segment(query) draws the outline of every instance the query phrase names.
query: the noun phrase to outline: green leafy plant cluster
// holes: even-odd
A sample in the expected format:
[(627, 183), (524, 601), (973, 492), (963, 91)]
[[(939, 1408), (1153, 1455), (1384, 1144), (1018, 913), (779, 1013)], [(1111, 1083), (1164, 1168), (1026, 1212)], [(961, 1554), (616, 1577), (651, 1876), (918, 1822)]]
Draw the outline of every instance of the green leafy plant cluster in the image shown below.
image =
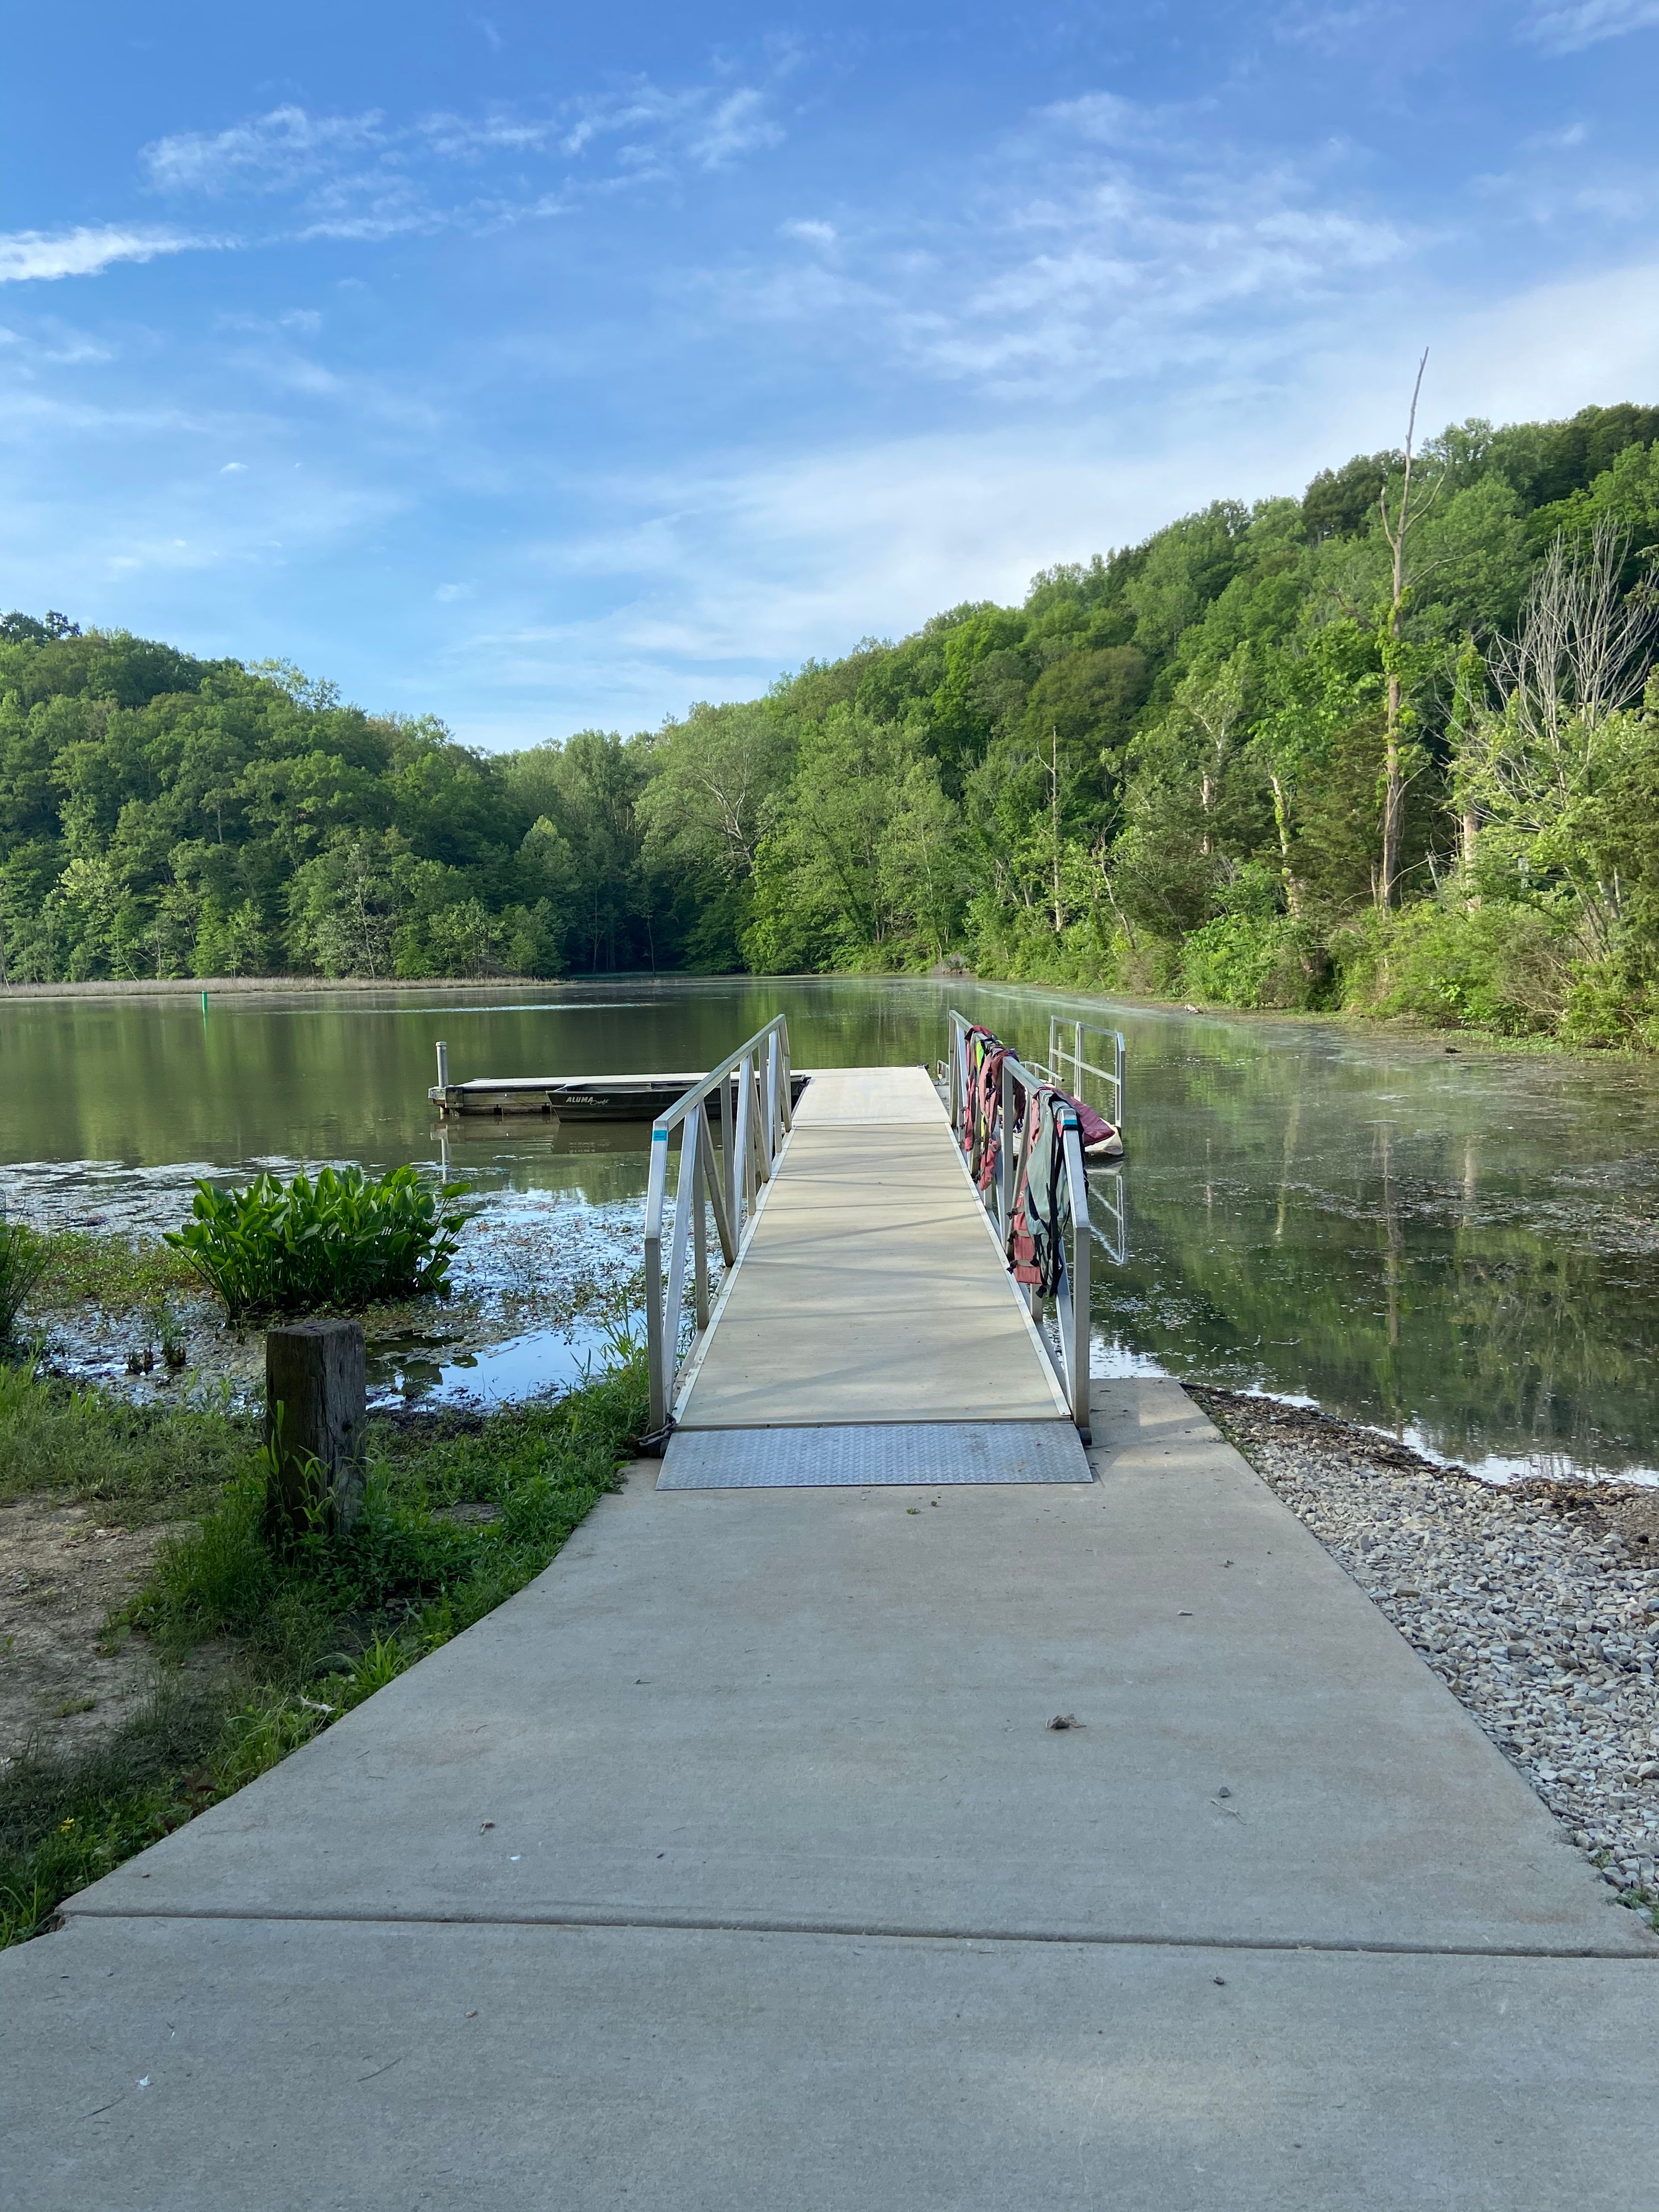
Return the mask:
[(190, 1222), (167, 1237), (224, 1303), (230, 1319), (354, 1309), (378, 1301), (445, 1292), (465, 1214), (444, 1209), (469, 1188), (464, 1184), (432, 1185), (406, 1165), (374, 1180), (356, 1168), (320, 1170), (314, 1181), (301, 1174), (287, 1184), (269, 1173), (229, 1194), (198, 1183)]
[[(363, 1513), (346, 1541), (313, 1535), (279, 1548), (268, 1544), (264, 1528), (264, 1468), (249, 1425), (224, 1415), (158, 1414), (153, 1428), (200, 1459), (204, 1444), (187, 1423), (215, 1421), (223, 1432), (220, 1485), (199, 1527), (161, 1547), (149, 1583), (112, 1630), (146, 1634), (158, 1662), (157, 1693), (138, 1716), (97, 1748), (68, 1759), (30, 1749), (0, 1771), (0, 1943), (25, 1940), (48, 1927), (60, 1901), (259, 1774), (526, 1584), (546, 1566), (599, 1498), (615, 1485), (647, 1413), (645, 1363), (631, 1340), (617, 1337), (614, 1367), (563, 1397), (481, 1415), (463, 1413), (370, 1423), (368, 1479)], [(117, 1486), (139, 1495), (162, 1480), (144, 1435), (125, 1445), (112, 1431), (103, 1440)], [(40, 1488), (62, 1470), (49, 1429), (34, 1425), (39, 1462), (13, 1470), (21, 1486)], [(15, 1399), (55, 1404), (52, 1388), (36, 1379), (16, 1385)], [(222, 1670), (178, 1665), (206, 1645)], [(103, 1401), (82, 1393), (75, 1418), (90, 1424)]]

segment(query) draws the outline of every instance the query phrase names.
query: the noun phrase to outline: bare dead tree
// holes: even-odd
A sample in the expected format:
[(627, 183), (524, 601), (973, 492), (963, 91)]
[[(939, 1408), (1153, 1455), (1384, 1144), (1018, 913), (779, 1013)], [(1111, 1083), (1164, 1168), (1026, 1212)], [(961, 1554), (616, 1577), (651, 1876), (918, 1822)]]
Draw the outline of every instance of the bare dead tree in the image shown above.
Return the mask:
[(1200, 850), (1207, 858), (1212, 850), (1209, 820), (1233, 737), (1243, 720), (1245, 707), (1247, 647), (1237, 651), (1207, 682), (1190, 676), (1176, 689), (1176, 702), (1202, 742), (1203, 751), (1200, 764), (1200, 800), (1202, 820)]
[[(1570, 823), (1579, 803), (1591, 796), (1616, 717), (1642, 696), (1659, 641), (1659, 592), (1653, 571), (1629, 593), (1621, 588), (1628, 535), (1603, 517), (1587, 546), (1570, 546), (1559, 534), (1533, 575), (1513, 637), (1494, 641), (1488, 664), (1501, 704), (1477, 714), (1469, 738), (1465, 785), (1483, 820), (1527, 839), (1547, 838)], [(1618, 915), (1618, 889), (1594, 883), (1570, 860), (1573, 841), (1554, 837), (1552, 848), (1578, 893), (1586, 928), (1594, 942), (1602, 945)]]
[(1412, 582), (1408, 556), (1410, 532), (1432, 504), (1444, 480), (1443, 474), (1427, 488), (1413, 482), (1415, 419), (1429, 351), (1425, 349), (1413, 386), (1404, 453), (1403, 476), (1396, 501), (1391, 504), (1389, 484), (1385, 479), (1379, 498), (1383, 526), (1392, 556), (1391, 595), (1387, 618), (1384, 793), (1382, 856), (1376, 879), (1378, 902), (1386, 907), (1394, 904), (1399, 882), (1406, 784), (1404, 768), (1405, 708), (1399, 650)]
[(1610, 716), (1632, 703), (1643, 692), (1659, 633), (1659, 601), (1650, 580), (1626, 595), (1620, 587), (1629, 536), (1605, 516), (1597, 522), (1588, 548), (1571, 549), (1559, 533), (1528, 586), (1514, 637), (1496, 641), (1489, 659), (1510, 736), (1493, 763), (1516, 797), (1564, 800), (1580, 786), (1587, 748)]

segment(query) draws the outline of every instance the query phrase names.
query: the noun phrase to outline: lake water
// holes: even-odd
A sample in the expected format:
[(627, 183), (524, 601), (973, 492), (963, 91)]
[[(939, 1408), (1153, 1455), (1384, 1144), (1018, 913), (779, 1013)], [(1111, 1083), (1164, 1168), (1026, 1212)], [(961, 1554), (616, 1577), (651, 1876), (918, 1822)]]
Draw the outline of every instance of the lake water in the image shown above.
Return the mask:
[[(1128, 1042), (1128, 1259), (1118, 1268), (1096, 1255), (1096, 1370), (1162, 1373), (1304, 1400), (1381, 1426), (1488, 1474), (1653, 1472), (1658, 1465), (1659, 1073), (1643, 1064), (1447, 1050), (1443, 1040), (1376, 1038), (1330, 1024), (1249, 1021), (1127, 1006), (1040, 991), (923, 981), (624, 979), (502, 996), (441, 985), (401, 991), (209, 999), (0, 1002), (0, 1188), (13, 1212), (40, 1221), (170, 1227), (187, 1208), (192, 1177), (331, 1161), (439, 1163), (441, 1134), (426, 1097), (438, 1036), (449, 1042), (451, 1078), (705, 1068), (781, 1012), (798, 1066), (933, 1061), (945, 1052), (947, 1007), (956, 1003), (1030, 1054), (1045, 1049), (1050, 1011), (1122, 1027)], [(448, 1158), (483, 1201), (466, 1247), (463, 1280), (506, 1292), (484, 1334), (416, 1334), (378, 1347), (387, 1387), (509, 1394), (579, 1372), (604, 1335), (574, 1291), (550, 1322), (547, 1284), (626, 1283), (638, 1260), (646, 1127), (487, 1120), (450, 1125)]]

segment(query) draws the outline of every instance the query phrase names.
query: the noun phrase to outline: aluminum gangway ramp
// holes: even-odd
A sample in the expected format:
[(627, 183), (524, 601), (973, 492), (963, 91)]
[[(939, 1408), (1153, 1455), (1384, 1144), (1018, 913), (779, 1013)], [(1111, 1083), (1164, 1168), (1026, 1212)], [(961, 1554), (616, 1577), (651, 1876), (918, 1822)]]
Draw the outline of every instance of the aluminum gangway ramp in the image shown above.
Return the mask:
[(692, 1363), (659, 1481), (663, 1489), (1091, 1480), (1088, 1461), (1030, 1311), (1010, 1277), (994, 1227), (979, 1200), (932, 1079), (915, 1065), (815, 1072), (758, 1204), (752, 1231)]

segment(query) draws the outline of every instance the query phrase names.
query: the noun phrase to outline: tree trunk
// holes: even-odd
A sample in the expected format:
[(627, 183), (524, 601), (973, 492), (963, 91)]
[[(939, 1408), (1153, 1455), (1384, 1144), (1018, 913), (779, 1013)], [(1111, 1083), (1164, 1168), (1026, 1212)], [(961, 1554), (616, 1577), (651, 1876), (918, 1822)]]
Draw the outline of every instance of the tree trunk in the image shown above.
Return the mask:
[(1287, 910), (1292, 917), (1299, 917), (1301, 911), (1300, 887), (1292, 872), (1290, 855), (1291, 849), (1288, 826), (1288, 800), (1283, 783), (1277, 772), (1272, 772), (1270, 781), (1273, 797), (1274, 814), (1281, 858), (1281, 874), (1285, 886)]
[[(1379, 904), (1390, 908), (1395, 902), (1399, 874), (1404, 791), (1401, 760), (1401, 688), (1397, 672), (1390, 672), (1388, 679), (1385, 743), (1385, 764), (1382, 848), (1378, 887)], [(1390, 625), (1392, 637), (1398, 641), (1401, 604), (1397, 587)]]
[(1407, 564), (1408, 534), (1413, 520), (1412, 488), (1415, 418), (1427, 356), (1426, 349), (1419, 366), (1408, 419), (1402, 485), (1397, 516), (1390, 517), (1386, 477), (1381, 496), (1382, 520), (1392, 556), (1392, 592), (1386, 629), (1392, 652), (1387, 674), (1383, 817), (1381, 860), (1376, 893), (1378, 904), (1387, 908), (1395, 903), (1401, 868), (1405, 787), (1402, 763), (1403, 697), (1398, 663), (1407, 596)]
[(1054, 930), (1057, 938), (1062, 933), (1060, 812), (1056, 728), (1051, 723), (1051, 821)]

